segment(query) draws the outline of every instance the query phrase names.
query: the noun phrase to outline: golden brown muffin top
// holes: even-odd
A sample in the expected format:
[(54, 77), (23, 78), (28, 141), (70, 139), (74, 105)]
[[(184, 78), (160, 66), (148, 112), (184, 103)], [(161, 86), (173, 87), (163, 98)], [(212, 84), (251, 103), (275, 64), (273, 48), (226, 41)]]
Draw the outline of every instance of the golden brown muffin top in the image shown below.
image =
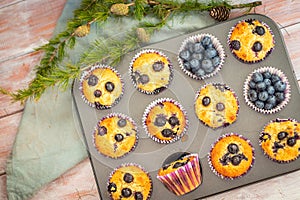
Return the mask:
[(128, 153), (134, 149), (137, 142), (137, 129), (136, 125), (130, 118), (120, 114), (112, 114), (98, 122), (94, 134), (94, 143), (97, 150), (102, 154), (109, 157), (114, 158), (118, 158), (124, 156)]
[(238, 135), (234, 134), (224, 136), (216, 142), (211, 151), (209, 156), (210, 158), (211, 167), (215, 170), (217, 174), (223, 177), (228, 178), (236, 178), (241, 176), (245, 174), (251, 167), (253, 163), (254, 159), (254, 152), (252, 147), (248, 141), (242, 137)]
[(299, 157), (300, 147), (300, 125), (297, 121), (288, 119), (284, 120), (280, 119), (281, 120), (274, 120), (267, 124), (264, 128), (261, 134), (260, 139), (260, 144), (263, 150), (268, 157), (278, 162), (289, 162), (294, 160)]
[(131, 74), (133, 81), (135, 85), (139, 90), (148, 94), (152, 94), (157, 93), (164, 89), (168, 87), (172, 78), (172, 69), (171, 64), (169, 60), (166, 56), (161, 53), (151, 50), (147, 50), (149, 51), (142, 52), (137, 55), (132, 62), (131, 67)]
[(137, 166), (132, 164), (130, 165), (124, 165), (115, 170), (112, 174), (109, 180), (108, 187), (108, 191), (113, 199), (125, 199), (132, 200), (141, 199), (146, 200), (150, 198), (152, 190), (152, 182), (148, 174), (139, 166)]
[(274, 41), (274, 37), (269, 28), (266, 24), (254, 19), (250, 19), (243, 21), (239, 22), (233, 29), (229, 37), (230, 46), (232, 51), (237, 57), (246, 62), (256, 62), (261, 60), (265, 58), (275, 46)]
[(176, 102), (169, 99), (164, 99), (166, 100), (161, 99), (156, 102), (151, 107), (147, 113), (144, 120), (144, 124), (146, 128), (149, 135), (153, 138), (157, 138), (160, 142), (164, 141), (167, 143), (178, 139), (185, 133), (187, 126), (187, 122), (186, 115), (181, 106)]
[(81, 78), (81, 89), (83, 96), (84, 100), (86, 100), (92, 107), (96, 107), (98, 109), (108, 108), (114, 105), (119, 100), (123, 93), (123, 84), (119, 74), (118, 75), (117, 71), (109, 67), (103, 66), (94, 67), (87, 73)]
[(226, 85), (222, 84), (208, 84), (202, 88), (198, 93), (195, 103), (195, 112), (197, 116), (203, 123), (212, 128), (217, 128), (226, 126), (232, 124), (237, 118), (239, 107), (238, 101), (235, 95)]

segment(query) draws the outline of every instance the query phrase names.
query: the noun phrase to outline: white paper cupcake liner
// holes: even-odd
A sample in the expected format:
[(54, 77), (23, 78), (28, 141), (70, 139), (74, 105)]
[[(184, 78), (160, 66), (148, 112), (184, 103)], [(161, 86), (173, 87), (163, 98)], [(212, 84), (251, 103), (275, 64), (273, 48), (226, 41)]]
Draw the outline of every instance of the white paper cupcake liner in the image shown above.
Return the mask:
[[(300, 153), (298, 153), (298, 156), (296, 156), (293, 158), (289, 160), (282, 160), (276, 159), (270, 156), (262, 147), (263, 138), (264, 136), (266, 127), (272, 123), (278, 123), (288, 121), (295, 123), (299, 123), (296, 119), (290, 118), (284, 119), (280, 118), (276, 118), (276, 119), (271, 120), (266, 124), (265, 125), (261, 132), (259, 136), (259, 146), (260, 146), (263, 153), (265, 157), (275, 162), (282, 164), (286, 164), (296, 160), (300, 157)], [(300, 140), (300, 134), (299, 137), (297, 140)], [(289, 154), (289, 152), (286, 152), (286, 154)]]
[[(124, 82), (120, 74), (117, 70), (110, 66), (96, 63), (96, 64), (93, 65), (88, 69), (82, 72), (82, 74), (79, 81), (80, 81), (80, 84), (79, 89), (81, 93), (81, 97), (85, 103), (89, 105), (91, 107), (95, 108), (99, 110), (108, 109), (118, 104), (122, 97), (124, 93)], [(121, 82), (122, 86), (122, 92), (115, 100), (111, 105), (103, 105), (99, 104), (97, 107), (94, 102), (90, 102), (86, 97), (83, 92), (83, 81), (89, 76), (90, 76), (95, 69), (100, 69), (98, 68), (105, 69), (109, 69), (113, 71), (119, 78)]]
[[(148, 95), (157, 94), (163, 91), (168, 88), (171, 83), (173, 79), (174, 74), (173, 73), (173, 66), (171, 60), (163, 53), (159, 50), (155, 49), (145, 49), (140, 51), (134, 56), (129, 65), (129, 72), (132, 84), (133, 84), (134, 88), (143, 93)], [(169, 68), (170, 74), (168, 78), (168, 84), (159, 86), (154, 90), (152, 91), (145, 90), (142, 88), (138, 86), (137, 82), (134, 78), (133, 65), (136, 59), (140, 57), (142, 54), (146, 54), (148, 53), (155, 53), (167, 59), (169, 64), (168, 66)]]
[[(188, 126), (189, 122), (187, 117), (187, 113), (181, 104), (174, 100), (170, 98), (161, 98), (156, 100), (155, 100), (150, 103), (145, 110), (142, 119), (143, 127), (146, 133), (150, 138), (156, 142), (163, 144), (167, 144), (172, 143), (178, 140), (184, 136), (185, 135), (188, 128)], [(177, 135), (170, 140), (163, 140), (156, 137), (149, 132), (148, 129), (146, 122), (148, 115), (152, 108), (164, 102), (171, 102), (181, 110), (185, 118), (185, 124), (184, 128), (180, 134), (178, 135)]]
[[(278, 69), (273, 67), (268, 66), (266, 67), (262, 67), (255, 70), (253, 72), (249, 74), (244, 83), (243, 92), (244, 98), (246, 102), (247, 105), (254, 110), (260, 113), (265, 114), (273, 114), (280, 111), (281, 110), (287, 105), (290, 99), (291, 95), (291, 88), (288, 80), (286, 76), (282, 71)], [(250, 101), (248, 96), (248, 92), (250, 89), (249, 82), (251, 81), (252, 77), (253, 74), (257, 72), (262, 73), (267, 71), (271, 73), (271, 74), (275, 74), (279, 76), (280, 77), (282, 82), (286, 83), (286, 89), (284, 90), (285, 98), (282, 102), (275, 107), (271, 109), (266, 109), (258, 108), (254, 103)]]
[[(246, 20), (238, 21), (230, 30), (228, 36), (227, 42), (231, 52), (237, 60), (241, 61), (241, 62), (249, 64), (253, 64), (258, 63), (264, 60), (271, 54), (275, 47), (275, 46), (270, 49), (263, 58), (259, 60), (251, 61), (245, 60), (237, 56), (232, 47), (231, 48), (231, 44), (230, 37), (233, 31), (236, 27), (236, 25), (241, 24), (239, 23), (244, 22), (248, 20), (257, 20), (255, 19), (248, 19)], [(273, 44), (275, 44), (274, 34), (273, 33), (270, 27), (265, 22), (258, 20), (259, 22), (269, 30), (273, 37)]]
[[(149, 193), (147, 197), (143, 197), (143, 199), (148, 200), (150, 199), (153, 191), (153, 183), (152, 179), (150, 175), (145, 169), (145, 168), (140, 165), (136, 163), (132, 163), (134, 162), (130, 163), (124, 163), (117, 167), (113, 169), (113, 171), (111, 172), (107, 181), (107, 188), (106, 186), (107, 190), (108, 190), (110, 182), (110, 181), (112, 177), (115, 173), (116, 172), (121, 169), (125, 167), (133, 166), (138, 168), (142, 171), (148, 176), (151, 186)], [(111, 195), (110, 194), (110, 199), (113, 200), (114, 200)], [(141, 187), (143, 186), (139, 186), (139, 188)], [(122, 181), (121, 178), (120, 181)]]
[[(208, 163), (210, 167), (210, 168), (214, 174), (222, 179), (227, 180), (233, 180), (238, 179), (246, 175), (253, 167), (255, 160), (255, 150), (249, 139), (248, 139), (241, 135), (236, 133), (228, 133), (221, 136), (211, 145), (211, 149), (209, 153), (208, 154)], [(252, 161), (248, 169), (242, 174), (238, 176), (234, 177), (230, 177), (222, 175), (222, 174), (215, 169), (212, 163), (211, 153), (215, 146), (221, 139), (232, 136), (233, 135), (237, 136), (240, 138), (246, 141), (250, 146), (252, 150)]]
[[(207, 34), (199, 34), (191, 36), (184, 40), (179, 50), (179, 52), (177, 58), (180, 67), (185, 74), (194, 79), (199, 80), (203, 80), (211, 77), (217, 74), (221, 69), (224, 63), (225, 59), (225, 52), (223, 47), (220, 41), (214, 36), (210, 34), (206, 33)], [(179, 53), (187, 48), (187, 44), (190, 43), (196, 43), (201, 41), (205, 36), (207, 36), (211, 38), (212, 43), (214, 47), (217, 51), (220, 58), (220, 63), (219, 65), (215, 67), (213, 71), (202, 76), (198, 76), (193, 73), (185, 68), (184, 66), (184, 62), (182, 58), (180, 58)]]
[[(93, 144), (100, 156), (101, 155), (107, 157), (107, 158), (118, 159), (122, 158), (126, 156), (130, 153), (134, 151), (138, 143), (139, 138), (138, 135), (138, 130), (136, 122), (130, 117), (122, 113), (111, 113), (101, 118), (97, 123), (97, 124), (94, 129), (93, 136)], [(117, 117), (121, 119), (125, 119), (132, 124), (134, 128), (131, 130), (135, 131), (135, 142), (129, 151), (124, 154), (120, 156), (113, 157), (109, 155), (104, 154), (104, 153), (97, 149), (95, 141), (96, 140), (95, 135), (97, 134), (97, 130), (99, 126), (99, 125), (102, 121), (113, 117)]]

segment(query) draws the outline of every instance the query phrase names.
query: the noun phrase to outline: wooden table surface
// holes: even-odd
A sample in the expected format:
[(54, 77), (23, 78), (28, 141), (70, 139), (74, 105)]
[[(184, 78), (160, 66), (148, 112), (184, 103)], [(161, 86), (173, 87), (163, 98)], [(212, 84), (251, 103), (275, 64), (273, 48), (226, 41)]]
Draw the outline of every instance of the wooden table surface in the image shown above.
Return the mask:
[[(1, 0), (0, 5), (0, 85), (5, 88), (11, 90), (15, 90), (26, 87), (28, 83), (34, 76), (33, 69), (35, 65), (39, 63), (41, 57), (41, 53), (35, 53), (33, 49), (43, 44), (50, 39), (66, 0)], [(266, 15), (273, 19), (280, 26), (299, 84), (300, 75), (300, 1), (292, 0), (263, 0), (263, 5), (255, 9), (255, 12)], [(43, 199), (99, 199), (94, 179), (89, 160), (86, 159), (40, 190), (32, 199), (36, 200)], [(209, 199), (300, 199), (299, 187), (300, 177), (300, 169), (298, 171), (250, 185), (246, 186), (207, 198)], [(18, 129), (24, 107), (18, 103), (11, 103), (7, 96), (0, 95), (0, 199), (3, 200), (7, 199), (6, 186), (6, 162), (12, 148)], [(240, 15), (242, 11), (234, 11), (231, 17)]]

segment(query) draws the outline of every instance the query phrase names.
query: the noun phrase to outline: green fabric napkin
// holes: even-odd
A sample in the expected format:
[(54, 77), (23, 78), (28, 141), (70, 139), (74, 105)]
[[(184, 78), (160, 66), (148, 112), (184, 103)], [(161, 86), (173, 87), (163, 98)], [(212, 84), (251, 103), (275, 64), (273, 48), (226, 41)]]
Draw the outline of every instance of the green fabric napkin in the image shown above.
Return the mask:
[[(47, 90), (38, 102), (27, 101), (22, 119), (12, 152), (11, 156), (7, 163), (7, 186), (8, 198), (11, 200), (28, 199), (43, 186), (55, 179), (82, 160), (87, 157), (86, 148), (84, 144), (81, 131), (77, 125), (77, 116), (73, 104), (70, 90), (62, 92), (56, 88), (52, 88)], [(70, 62), (77, 62), (81, 53), (86, 50), (93, 41), (100, 36), (113, 37), (116, 35), (125, 34), (136, 22), (128, 18), (124, 18), (116, 23), (116, 21), (108, 21), (103, 29), (92, 27), (91, 32), (88, 36), (78, 40), (74, 50), (70, 51)], [(169, 23), (170, 28), (165, 28), (151, 38), (151, 42), (156, 42), (195, 30), (214, 23), (214, 20), (209, 17), (206, 12), (202, 15), (196, 14), (185, 17), (183, 22), (181, 16)], [(67, 20), (73, 16), (72, 11), (80, 6), (80, 0), (69, 0), (66, 4), (62, 14), (58, 22), (55, 32), (56, 34), (65, 29)]]

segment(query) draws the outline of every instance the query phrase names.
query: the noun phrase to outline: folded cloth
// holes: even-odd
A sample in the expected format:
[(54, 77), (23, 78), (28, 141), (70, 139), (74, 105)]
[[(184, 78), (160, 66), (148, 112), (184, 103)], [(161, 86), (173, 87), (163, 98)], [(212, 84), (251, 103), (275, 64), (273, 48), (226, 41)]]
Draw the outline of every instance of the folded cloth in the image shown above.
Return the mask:
[[(28, 199), (43, 186), (52, 181), (85, 158), (87, 157), (86, 149), (81, 131), (77, 125), (77, 117), (72, 101), (71, 91), (62, 92), (55, 88), (51, 88), (46, 91), (38, 102), (27, 101), (26, 105), (13, 148), (11, 155), (7, 163), (7, 188), (8, 198), (12, 200)], [(161, 30), (152, 37), (151, 42), (156, 42), (195, 30), (205, 26), (213, 24), (214, 20), (209, 17), (208, 14), (202, 15), (198, 13), (193, 14), (185, 17), (184, 20), (179, 16), (169, 23), (168, 27)], [(99, 37), (99, 30), (96, 26), (91, 28), (91, 33), (86, 37), (79, 39), (74, 50), (70, 51), (70, 62), (77, 62), (82, 52), (87, 50), (94, 40)], [(102, 36), (108, 36), (112, 37), (117, 34), (119, 39), (121, 30), (116, 31), (115, 28), (121, 28), (124, 34), (138, 22), (128, 18), (125, 18), (116, 23), (121, 23), (117, 26), (115, 21), (107, 22), (104, 28), (100, 30)], [(80, 0), (69, 0), (66, 4), (55, 31), (56, 34), (64, 30), (68, 19), (72, 17), (73, 10), (80, 6)]]

